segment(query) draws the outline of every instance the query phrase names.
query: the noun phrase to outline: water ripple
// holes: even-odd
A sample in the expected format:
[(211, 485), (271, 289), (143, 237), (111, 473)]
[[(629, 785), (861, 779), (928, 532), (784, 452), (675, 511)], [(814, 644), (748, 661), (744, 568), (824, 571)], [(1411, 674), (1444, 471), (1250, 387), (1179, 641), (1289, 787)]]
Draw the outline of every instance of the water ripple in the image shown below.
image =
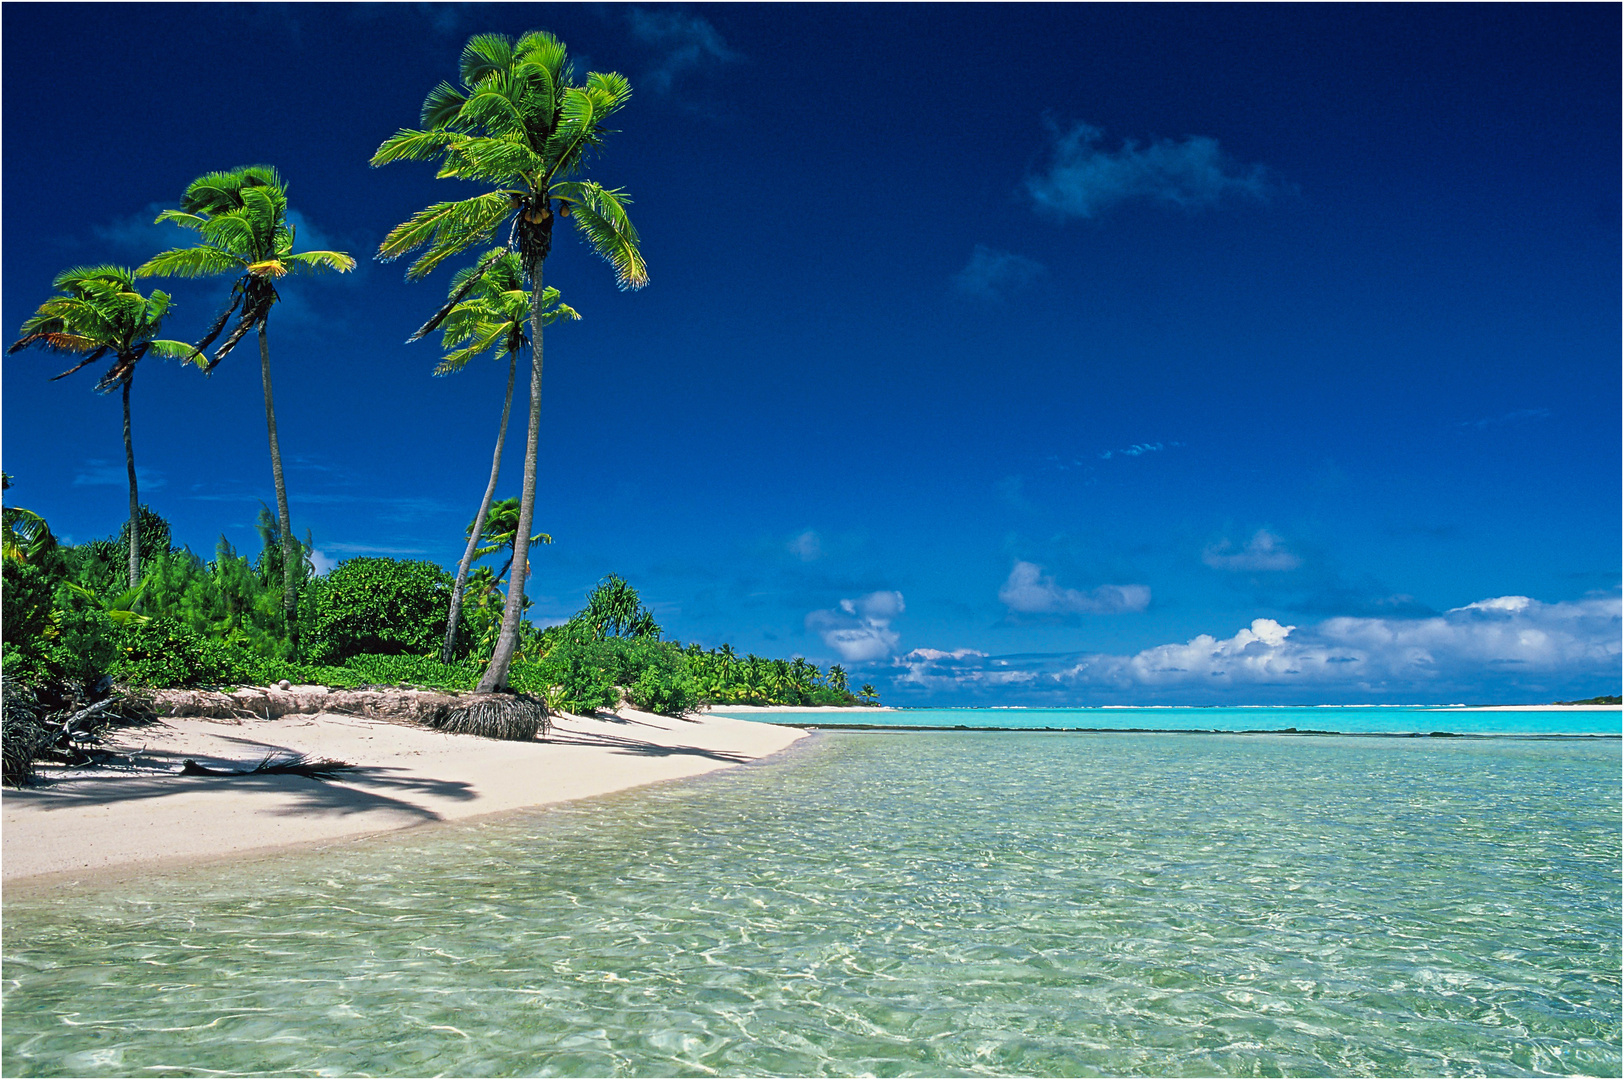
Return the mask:
[(1620, 767), (1618, 743), (1230, 739), (1156, 735), (996, 735), (989, 734), (826, 735), (780, 759), (701, 779), (517, 816), (155, 881), (113, 892), (6, 903), (3, 1066), (5, 1074), (348, 1075), (1618, 1075), (1620, 1068)]

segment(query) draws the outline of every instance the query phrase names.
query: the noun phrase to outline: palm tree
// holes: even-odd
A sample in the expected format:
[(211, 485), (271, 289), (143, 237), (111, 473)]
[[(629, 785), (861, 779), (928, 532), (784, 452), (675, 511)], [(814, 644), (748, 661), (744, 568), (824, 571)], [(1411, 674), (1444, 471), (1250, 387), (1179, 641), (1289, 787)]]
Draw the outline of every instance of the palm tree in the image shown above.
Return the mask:
[(312, 272), (327, 270), (346, 272), (354, 267), (354, 259), (345, 253), (322, 250), (293, 252), (297, 230), (289, 220), (286, 187), (277, 172), (268, 166), (248, 166), (204, 175), (193, 181), (182, 196), (180, 210), (163, 211), (156, 222), (171, 222), (199, 232), (200, 240), (194, 247), (174, 249), (156, 255), (136, 270), (137, 276), (158, 275), (188, 277), (235, 275), (229, 304), (194, 350), (198, 362), (235, 314), (237, 323), (203, 368), (209, 374), (249, 331), (257, 328), (272, 470), (282, 548), (284, 618), (293, 656), (298, 657), (297, 590), (302, 565), (291, 526), (274, 410), (267, 328), (269, 312), (279, 298), (274, 281), (291, 271)]
[[(382, 144), (370, 162), (375, 166), (401, 160), (439, 160), (439, 176), (490, 185), (486, 194), (430, 205), (390, 232), (379, 247), (379, 258), (392, 259), (426, 246), (407, 273), (409, 280), (423, 277), (452, 255), (489, 240), (509, 220), (507, 247), (518, 252), (522, 272), (530, 283), (532, 357), (526, 451), (513, 576), (522, 581), (528, 567), (528, 534), (532, 525), (539, 448), (542, 377), (543, 265), (550, 251), (555, 217), (569, 217), (595, 250), (613, 266), (622, 289), (646, 285), (647, 274), (623, 193), (575, 176), (608, 133), (604, 123), (630, 98), (630, 84), (620, 74), (589, 72), (583, 85), (574, 85), (565, 45), (550, 34), (534, 30), (515, 41), (499, 34), (475, 35), (460, 56), (460, 90), (442, 81), (424, 99), (420, 130), (403, 129)], [(522, 616), (521, 592), (510, 588), (496, 649), (477, 690), (485, 693), (505, 689)], [(462, 298), (454, 293), (444, 315)], [(437, 315), (419, 333), (436, 327)]]
[(129, 577), (131, 589), (140, 582), (139, 525), (140, 510), (131, 431), (130, 395), (136, 364), (150, 351), (173, 358), (189, 359), (196, 351), (186, 343), (156, 339), (172, 302), (162, 290), (143, 297), (134, 287), (132, 271), (122, 266), (75, 267), (59, 274), (52, 284), (60, 293), (43, 303), (22, 326), (22, 337), (7, 349), (10, 354), (32, 345), (86, 357), (80, 363), (52, 378), (57, 380), (111, 354), (115, 360), (94, 387), (103, 394), (117, 387), (122, 389), (124, 443), (129, 487)]
[[(474, 357), (487, 350), (507, 353), (509, 366), (500, 424), (489, 479), (474, 521), (485, 521), (497, 486), (516, 373), (516, 357), (528, 339), (523, 329), (530, 312), (530, 298), (524, 287), (522, 270), (517, 254), (498, 248), (481, 261), (483, 273), (473, 266), (455, 274), (450, 287), (451, 297), (462, 297), (442, 316), (443, 346), (449, 350), (433, 374), (444, 375), (459, 371)], [(441, 663), (450, 664), (455, 652), (464, 592), (481, 534), (470, 526), (467, 545), (460, 561), (451, 597)], [(562, 318), (580, 319), (572, 307), (558, 303), (559, 291), (549, 286), (543, 293), (544, 325)], [(475, 276), (471, 289), (465, 288)]]
[[(494, 575), (486, 590), (494, 589), (514, 565), (517, 542), (520, 535), (518, 528), (520, 502), (519, 498), (508, 498), (489, 507), (481, 528), (476, 531), (474, 521), (468, 527), (471, 543), (484, 542), (474, 549), (474, 557), (478, 558), (506, 550), (509, 554), (507, 562)], [(528, 543), (552, 544), (552, 537), (546, 533), (537, 533), (529, 537)], [(510, 581), (519, 579), (522, 592), (522, 579), (516, 575)]]

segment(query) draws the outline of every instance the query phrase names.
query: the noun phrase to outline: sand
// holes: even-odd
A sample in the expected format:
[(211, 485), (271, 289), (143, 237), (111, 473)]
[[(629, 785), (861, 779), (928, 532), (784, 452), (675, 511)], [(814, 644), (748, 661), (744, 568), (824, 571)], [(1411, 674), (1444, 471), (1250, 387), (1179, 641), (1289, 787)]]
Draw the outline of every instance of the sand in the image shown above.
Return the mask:
[[(133, 769), (40, 770), (52, 783), (0, 795), (0, 880), (8, 887), (102, 885), (174, 864), (242, 857), (292, 845), (316, 844), (593, 796), (637, 786), (698, 775), (776, 753), (807, 734), (800, 729), (714, 716), (683, 720), (623, 709), (612, 715), (556, 717), (546, 742), (518, 743), (447, 734), (414, 725), (328, 713), (292, 714), (268, 720), (167, 718), (154, 725), (119, 730), (112, 748), (130, 757)], [(358, 771), (327, 781), (284, 775), (197, 777), (177, 774), (185, 757), (212, 768), (250, 769), (272, 752), (291, 751), (353, 763)]]

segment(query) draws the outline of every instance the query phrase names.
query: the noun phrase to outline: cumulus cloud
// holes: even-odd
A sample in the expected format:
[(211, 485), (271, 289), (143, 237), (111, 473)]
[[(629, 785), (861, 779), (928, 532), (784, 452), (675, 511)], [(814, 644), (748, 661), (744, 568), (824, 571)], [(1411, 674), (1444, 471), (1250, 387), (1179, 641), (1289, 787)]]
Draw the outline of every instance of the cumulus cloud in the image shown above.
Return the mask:
[(1203, 550), (1202, 560), (1205, 564), (1216, 569), (1232, 571), (1289, 571), (1301, 566), (1301, 559), (1285, 547), (1279, 537), (1264, 529), (1259, 529), (1242, 549), (1237, 550), (1228, 538)]
[(1425, 618), (1335, 617), (1305, 629), (1262, 617), (1227, 638), (1204, 633), (1183, 642), (1158, 645), (1130, 655), (1097, 654), (997, 658), (972, 650), (916, 649), (898, 658), (900, 683), (941, 694), (1013, 687), (1059, 699), (1102, 696), (1142, 703), (1161, 700), (1256, 701), (1271, 698), (1300, 701), (1554, 699), (1592, 686), (1616, 688), (1621, 658), (1621, 601), (1617, 595), (1550, 604), (1519, 595), (1489, 598)]
[(1181, 140), (1157, 139), (1143, 145), (1130, 139), (1114, 152), (1101, 147), (1102, 130), (1079, 122), (1068, 131), (1053, 130), (1052, 159), (1045, 172), (1027, 178), (1027, 193), (1039, 209), (1061, 218), (1092, 218), (1129, 201), (1146, 201), (1192, 209), (1209, 206), (1231, 196), (1265, 201), (1273, 188), (1262, 165), (1244, 166), (1227, 157), (1211, 137), (1193, 136)]
[(1148, 606), (1151, 594), (1148, 587), (1141, 585), (1103, 585), (1087, 593), (1072, 589), (1059, 587), (1051, 576), (1044, 575), (1040, 566), (1029, 562), (1017, 561), (997, 596), (1012, 612), (1026, 614), (1108, 614), (1143, 611)]
[(807, 530), (791, 540), (787, 546), (789, 551), (805, 562), (817, 561), (822, 555), (822, 544), (820, 535), (815, 530)]
[(642, 74), (642, 83), (659, 93), (669, 92), (676, 80), (686, 74), (740, 59), (728, 48), (715, 27), (706, 19), (670, 8), (650, 10), (633, 7), (627, 12), (633, 37), (659, 51), (654, 67)]
[(836, 609), (814, 611), (806, 617), (805, 626), (820, 635), (825, 643), (840, 653), (842, 660), (849, 662), (873, 661), (891, 656), (900, 637), (890, 626), (891, 622), (906, 609), (901, 592), (889, 590), (874, 592), (855, 599), (842, 599)]
[(956, 289), (963, 294), (987, 300), (1000, 300), (1027, 287), (1044, 274), (1045, 268), (1042, 264), (1027, 257), (977, 244), (967, 265), (954, 275), (953, 282)]

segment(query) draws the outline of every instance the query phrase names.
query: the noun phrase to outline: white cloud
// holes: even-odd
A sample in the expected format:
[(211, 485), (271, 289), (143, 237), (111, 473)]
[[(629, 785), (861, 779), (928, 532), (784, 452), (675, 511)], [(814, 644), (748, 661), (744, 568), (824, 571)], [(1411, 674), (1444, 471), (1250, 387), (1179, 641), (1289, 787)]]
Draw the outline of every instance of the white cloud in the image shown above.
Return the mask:
[(1262, 617), (1225, 639), (1204, 633), (1184, 642), (1159, 645), (1128, 655), (1098, 654), (999, 658), (974, 650), (915, 649), (897, 659), (899, 684), (946, 696), (992, 690), (1064, 700), (1114, 698), (1140, 704), (1179, 699), (1205, 703), (1282, 699), (1290, 701), (1416, 701), (1507, 700), (1542, 701), (1617, 688), (1621, 658), (1621, 601), (1617, 595), (1550, 604), (1519, 596), (1486, 599), (1427, 618), (1333, 618), (1304, 629)]
[[(76, 486), (111, 486), (128, 488), (127, 464), (122, 463), (114, 464), (105, 460), (87, 459), (77, 468), (72, 484)], [(161, 472), (137, 465), (136, 470), (138, 488), (142, 490), (156, 490), (166, 486), (166, 479)]]
[(1190, 208), (1209, 206), (1230, 195), (1266, 200), (1272, 186), (1262, 165), (1243, 166), (1229, 159), (1210, 136), (1190, 136), (1181, 141), (1159, 138), (1144, 145), (1127, 139), (1117, 151), (1107, 151), (1098, 146), (1104, 132), (1086, 123), (1077, 123), (1067, 132), (1053, 131), (1052, 162), (1045, 173), (1027, 178), (1026, 189), (1038, 208), (1060, 217), (1092, 218), (1126, 201), (1141, 200)]
[(827, 645), (837, 650), (845, 662), (856, 662), (878, 660), (891, 656), (899, 639), (898, 633), (890, 628), (890, 623), (906, 609), (901, 592), (888, 590), (871, 593), (855, 599), (842, 599), (836, 609), (814, 611), (805, 618), (806, 628), (819, 634)]
[(1242, 549), (1237, 551), (1228, 538), (1203, 550), (1203, 562), (1211, 568), (1233, 571), (1285, 571), (1295, 569), (1301, 565), (1301, 558), (1283, 546), (1281, 539), (1264, 528), (1257, 531)]
[(309, 556), (314, 568), (314, 573), (319, 576), (324, 576), (337, 566), (340, 562), (319, 549), (312, 549)]
[(1053, 578), (1042, 574), (1042, 568), (1030, 562), (1017, 561), (998, 594), (999, 600), (1015, 612), (1026, 614), (1071, 614), (1076, 613), (1107, 614), (1144, 611), (1149, 604), (1151, 593), (1148, 587), (1141, 585), (1103, 585), (1087, 593), (1057, 586)]
[(716, 28), (706, 19), (669, 8), (650, 10), (632, 7), (627, 12), (633, 35), (640, 41), (661, 51), (654, 68), (643, 73), (642, 80), (649, 88), (659, 93), (669, 92), (674, 82), (686, 73), (739, 59), (738, 55), (728, 48)]
[(1103, 460), (1109, 460), (1116, 456), (1137, 457), (1147, 453), (1164, 450), (1164, 445), (1159, 442), (1152, 443), (1134, 444), (1124, 449), (1106, 450), (1098, 456)]
[(964, 294), (988, 300), (1002, 300), (1008, 295), (1026, 288), (1045, 273), (1045, 267), (1040, 263), (1027, 257), (977, 244), (968, 263), (953, 278), (955, 287)]
[(1511, 664), (1551, 672), (1596, 664), (1611, 666), (1615, 678), (1620, 655), (1620, 604), (1616, 598), (1547, 605), (1532, 601), (1519, 608), (1491, 600), (1455, 609), (1441, 616), (1413, 620), (1337, 617), (1293, 638), (1295, 628), (1260, 619), (1231, 638), (1220, 641), (1204, 634), (1182, 645), (1163, 645), (1129, 657), (1092, 657), (1062, 674), (1062, 681), (1107, 681), (1145, 685), (1176, 683), (1228, 684), (1290, 681), (1303, 684), (1418, 685)]
[(789, 551), (805, 562), (817, 561), (822, 555), (821, 537), (815, 530), (807, 530), (791, 540), (787, 546)]
[(1489, 428), (1509, 425), (1520, 426), (1536, 421), (1547, 419), (1552, 415), (1551, 410), (1544, 408), (1528, 408), (1513, 411), (1500, 416), (1483, 418), (1473, 421), (1458, 422), (1457, 427), (1484, 430)]

